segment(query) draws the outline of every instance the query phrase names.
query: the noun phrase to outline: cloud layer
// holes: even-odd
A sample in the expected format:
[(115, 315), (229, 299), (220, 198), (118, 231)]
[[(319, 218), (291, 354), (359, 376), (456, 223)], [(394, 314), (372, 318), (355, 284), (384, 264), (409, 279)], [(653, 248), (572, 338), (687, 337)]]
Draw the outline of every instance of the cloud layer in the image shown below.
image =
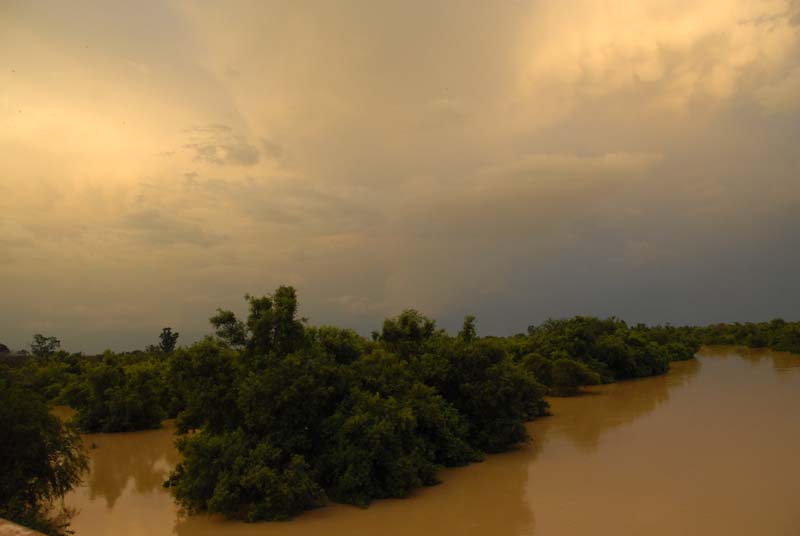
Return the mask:
[(635, 4), (591, 0), (559, 3), (523, 0), (512, 2), (240, 2), (199, 6), (178, 1), (157, 6), (7, 2), (0, 8), (0, 291), (0, 341), (22, 347), (37, 330), (59, 336), (70, 349), (143, 347), (167, 324), (191, 340), (208, 331), (205, 319), (218, 306), (241, 308), (242, 294), (268, 292), (281, 282), (298, 286), (304, 313), (314, 322), (348, 325), (367, 332), (404, 307), (416, 307), (454, 328), (465, 313), (477, 313), (483, 333), (512, 334), (551, 315), (612, 314), (634, 321), (683, 323), (799, 316), (800, 285), (793, 273), (800, 256), (797, 232), (800, 197), (800, 4), (793, 0), (642, 1)]

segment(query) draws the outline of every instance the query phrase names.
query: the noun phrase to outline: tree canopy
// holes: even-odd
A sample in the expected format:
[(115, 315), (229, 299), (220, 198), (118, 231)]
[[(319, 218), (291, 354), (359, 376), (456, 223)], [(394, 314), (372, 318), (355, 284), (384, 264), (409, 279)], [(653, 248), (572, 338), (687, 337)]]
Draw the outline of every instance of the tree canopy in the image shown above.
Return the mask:
[(58, 338), (51, 336), (45, 336), (41, 334), (34, 334), (33, 341), (31, 344), (31, 351), (35, 356), (42, 357), (46, 357), (55, 353), (61, 347), (61, 342)]
[(63, 509), (54, 509), (55, 503), (80, 482), (81, 475), (87, 467), (87, 461), (80, 438), (73, 429), (62, 424), (60, 420), (51, 414), (45, 400), (31, 390), (13, 382), (7, 373), (0, 369), (0, 516), (49, 534), (56, 535), (64, 534), (68, 526), (69, 512)]

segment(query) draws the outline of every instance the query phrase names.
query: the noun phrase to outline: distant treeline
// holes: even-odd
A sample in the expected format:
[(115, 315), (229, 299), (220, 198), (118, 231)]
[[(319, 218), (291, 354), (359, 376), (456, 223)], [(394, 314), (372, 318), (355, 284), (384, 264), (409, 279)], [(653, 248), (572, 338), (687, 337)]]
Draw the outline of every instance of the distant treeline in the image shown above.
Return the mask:
[(53, 403), (67, 404), (78, 410), (74, 422), (84, 432), (115, 432), (159, 427), (165, 417), (175, 418), (182, 459), (165, 484), (187, 510), (212, 512), (247, 521), (288, 518), (328, 500), (365, 506), (377, 498), (405, 496), (415, 488), (436, 483), (439, 468), (466, 464), (526, 440), (525, 422), (547, 414), (545, 395), (576, 395), (582, 386), (666, 373), (671, 361), (691, 359), (702, 344), (744, 344), (800, 352), (800, 323), (726, 324), (706, 327), (630, 326), (621, 320), (584, 317), (548, 321), (514, 337), (478, 337), (474, 316), (467, 317), (456, 336), (437, 328), (434, 321), (411, 309), (387, 320), (369, 339), (353, 331), (330, 326), (313, 327), (297, 317), (297, 298), (293, 287), (279, 287), (272, 296), (247, 297), (249, 315), (243, 320), (222, 309), (211, 320), (215, 334), (191, 346), (177, 347), (178, 334), (165, 327), (158, 344), (140, 352), (106, 354), (91, 357), (59, 351), (57, 338), (37, 336), (30, 357), (0, 360), (0, 379), (20, 391), (29, 391)]
[(698, 337), (705, 345), (741, 345), (753, 348), (769, 348), (774, 350), (800, 353), (800, 322), (787, 322), (781, 319), (775, 319), (769, 322), (751, 323), (718, 324), (700, 328), (694, 328), (698, 333)]

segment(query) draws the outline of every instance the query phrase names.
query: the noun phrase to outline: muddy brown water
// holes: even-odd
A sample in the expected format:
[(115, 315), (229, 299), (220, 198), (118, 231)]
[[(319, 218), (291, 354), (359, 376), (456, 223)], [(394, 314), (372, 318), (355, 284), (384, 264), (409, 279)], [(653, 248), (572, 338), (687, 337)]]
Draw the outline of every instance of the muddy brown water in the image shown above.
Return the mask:
[(410, 499), (376, 501), (368, 510), (340, 505), (321, 507), (289, 522), (246, 524), (203, 515), (183, 516), (161, 484), (179, 457), (173, 446), (172, 426), (155, 431), (84, 436), (91, 454), (91, 470), (84, 485), (68, 496), (66, 504), (79, 510), (71, 525), (78, 536), (181, 536), (442, 535), (670, 535), (800, 535), (800, 355), (732, 348), (705, 348), (696, 360), (674, 364), (669, 375), (593, 388), (584, 397), (551, 399), (553, 416), (529, 424), (533, 442), (507, 453), (488, 457), (485, 462), (443, 472), (441, 485), (418, 490)]

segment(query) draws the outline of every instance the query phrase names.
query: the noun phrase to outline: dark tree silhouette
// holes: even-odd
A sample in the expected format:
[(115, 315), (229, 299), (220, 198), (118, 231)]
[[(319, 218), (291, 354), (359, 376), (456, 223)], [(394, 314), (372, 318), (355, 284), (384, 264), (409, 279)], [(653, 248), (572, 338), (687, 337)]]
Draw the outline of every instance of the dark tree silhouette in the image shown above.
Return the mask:
[(31, 346), (31, 351), (35, 356), (42, 357), (47, 357), (55, 353), (61, 347), (61, 341), (54, 336), (47, 337), (41, 334), (35, 334)]
[(160, 335), (159, 336), (160, 342), (158, 347), (161, 352), (167, 354), (172, 353), (175, 349), (179, 336), (179, 332), (173, 332), (171, 327), (164, 327)]

